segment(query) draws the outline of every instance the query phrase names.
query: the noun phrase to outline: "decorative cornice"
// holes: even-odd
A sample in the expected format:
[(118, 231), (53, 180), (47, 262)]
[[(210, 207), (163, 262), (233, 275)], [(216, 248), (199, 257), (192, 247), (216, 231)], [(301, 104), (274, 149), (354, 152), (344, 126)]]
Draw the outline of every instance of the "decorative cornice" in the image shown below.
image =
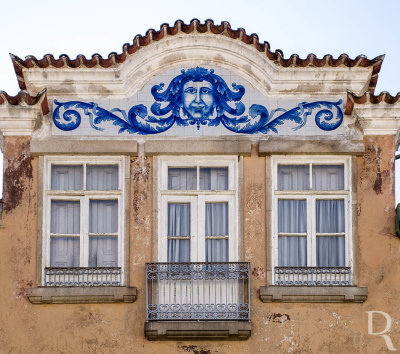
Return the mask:
[(30, 106), (34, 106), (39, 102), (41, 106), (42, 112), (45, 116), (49, 111), (46, 88), (35, 96), (31, 96), (28, 92), (23, 90), (19, 91), (16, 96), (12, 96), (8, 95), (5, 91), (0, 91), (0, 105), (6, 104), (13, 105), (23, 105), (25, 104)]
[(396, 96), (392, 96), (389, 92), (383, 91), (379, 95), (375, 95), (369, 92), (367, 92), (360, 96), (355, 95), (353, 92), (348, 92), (347, 96), (347, 100), (345, 110), (345, 114), (351, 114), (353, 110), (355, 104), (359, 105), (364, 104), (371, 104), (375, 105), (380, 103), (393, 104), (397, 103), (400, 99), (400, 92), (398, 92)]
[(21, 91), (15, 96), (9, 96), (5, 91), (0, 91), (0, 130), (3, 135), (31, 135), (34, 129), (38, 117), (49, 113), (49, 109), (46, 90), (42, 90), (38, 95), (34, 96), (29, 95), (26, 91)]
[(193, 19), (188, 25), (180, 20), (176, 21), (173, 27), (166, 24), (161, 24), (159, 32), (153, 29), (149, 29), (144, 36), (136, 35), (132, 44), (123, 44), (122, 53), (118, 54), (114, 52), (110, 53), (107, 58), (103, 58), (100, 54), (94, 54), (89, 60), (83, 55), (79, 55), (74, 59), (70, 59), (67, 55), (63, 54), (57, 60), (53, 55), (49, 54), (45, 55), (42, 59), (38, 59), (33, 56), (28, 56), (23, 60), (14, 55), (10, 54), (18, 80), (20, 88), (24, 90), (27, 89), (23, 69), (37, 68), (92, 68), (96, 67), (101, 68), (113, 68), (124, 62), (128, 57), (136, 53), (140, 48), (161, 40), (169, 36), (174, 36), (178, 34), (209, 34), (222, 35), (242, 42), (253, 47), (258, 51), (264, 53), (267, 58), (277, 65), (286, 68), (293, 67), (297, 68), (310, 67), (320, 68), (323, 67), (372, 67), (372, 72), (368, 86), (369, 92), (374, 92), (384, 56), (379, 56), (373, 59), (368, 59), (365, 55), (360, 55), (353, 59), (349, 58), (348, 54), (343, 54), (335, 59), (330, 55), (326, 55), (321, 58), (317, 58), (314, 54), (309, 54), (304, 60), (296, 54), (291, 55), (288, 59), (285, 59), (282, 50), (271, 51), (269, 43), (265, 42), (261, 43), (257, 35), (253, 34), (248, 35), (243, 28), (232, 29), (229, 23), (224, 21), (219, 25), (214, 24), (213, 20), (207, 20), (203, 24), (197, 19)]
[(400, 127), (400, 91), (396, 96), (392, 96), (387, 92), (383, 92), (378, 95), (374, 95), (368, 92), (367, 92), (360, 96), (358, 96), (351, 92), (348, 92), (347, 100), (345, 110), (345, 114), (355, 114), (362, 128), (365, 135), (397, 135)]

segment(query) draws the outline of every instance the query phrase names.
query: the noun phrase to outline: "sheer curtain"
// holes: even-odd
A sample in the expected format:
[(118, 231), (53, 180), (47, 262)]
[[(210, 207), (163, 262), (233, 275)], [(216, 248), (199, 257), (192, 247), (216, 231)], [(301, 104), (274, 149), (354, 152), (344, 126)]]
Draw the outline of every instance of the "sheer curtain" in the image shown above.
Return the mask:
[(168, 168), (168, 190), (197, 190), (197, 168)]
[(278, 190), (309, 190), (309, 165), (278, 165)]
[[(89, 207), (89, 258), (88, 263), (89, 267), (114, 267), (118, 266), (118, 200), (90, 200)], [(118, 165), (87, 165), (86, 170), (87, 174), (86, 179), (86, 190), (118, 190)]]
[[(325, 266), (329, 267), (338, 266), (345, 266), (345, 236), (329, 236), (329, 233), (345, 233), (345, 223), (344, 200), (316, 200), (316, 213), (317, 251), (317, 266)], [(323, 236), (318, 236), (318, 234), (326, 234)]]
[[(278, 201), (278, 233), (279, 237), (278, 246), (278, 262), (279, 266), (307, 266), (307, 239), (306, 235), (307, 231), (307, 209), (306, 200), (290, 200), (282, 199)], [(289, 233), (304, 233), (304, 236), (284, 236)]]
[(53, 165), (51, 169), (51, 190), (83, 190), (83, 165)]
[(313, 165), (313, 190), (344, 190), (344, 165)]
[(87, 182), (86, 190), (118, 190), (118, 165), (87, 165)]
[(187, 237), (187, 239), (180, 239), (168, 238), (167, 257), (168, 262), (190, 262), (190, 229), (191, 225), (190, 214), (190, 203), (170, 203), (168, 206), (168, 230), (167, 237)]
[(200, 190), (228, 190), (228, 167), (222, 168), (200, 168), (200, 176), (199, 178)]
[[(51, 203), (51, 225), (50, 230), (51, 234), (72, 235), (76, 235), (76, 237), (72, 237), (62, 236), (64, 237), (51, 236), (50, 243), (50, 267), (78, 267), (80, 259), (80, 201), (59, 201), (53, 200)], [(51, 190), (83, 190), (83, 165), (53, 165), (51, 169)]]
[(76, 235), (75, 237), (59, 236), (51, 236), (50, 243), (50, 267), (79, 267), (80, 251), (80, 242), (79, 238), (80, 230), (80, 201), (52, 201), (51, 203), (51, 223), (50, 230), (51, 234), (70, 235)]
[[(118, 235), (114, 235), (118, 233), (118, 200), (91, 200), (89, 205), (89, 261), (88, 263), (89, 267), (114, 267), (118, 266)], [(101, 235), (90, 235), (90, 234), (103, 234)]]
[[(205, 236), (228, 236), (228, 203), (224, 202), (225, 203), (206, 203), (205, 208)], [(226, 262), (229, 260), (228, 253), (228, 239), (206, 239), (206, 253), (205, 262)]]

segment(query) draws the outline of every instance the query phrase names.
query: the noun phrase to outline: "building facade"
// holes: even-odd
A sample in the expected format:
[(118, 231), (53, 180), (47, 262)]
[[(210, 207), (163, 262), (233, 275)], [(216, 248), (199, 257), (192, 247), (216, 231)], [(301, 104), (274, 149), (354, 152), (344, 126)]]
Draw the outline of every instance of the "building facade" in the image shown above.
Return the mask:
[(150, 30), (123, 47), (122, 53), (107, 56), (77, 57), (12, 58), (21, 91), (15, 98), (0, 92), (0, 126), (4, 159), (4, 189), (0, 241), (1, 263), (0, 349), (12, 353), (129, 353), (246, 353), (250, 352), (293, 353), (377, 353), (400, 348), (400, 312), (397, 297), (400, 287), (400, 242), (395, 233), (394, 165), (400, 115), (399, 96), (374, 93), (383, 58), (333, 56), (299, 58), (296, 54), (285, 60), (281, 51), (270, 52), (269, 44), (228, 25), (193, 20), (189, 25), (177, 20), (174, 26), (162, 25), (159, 31)]

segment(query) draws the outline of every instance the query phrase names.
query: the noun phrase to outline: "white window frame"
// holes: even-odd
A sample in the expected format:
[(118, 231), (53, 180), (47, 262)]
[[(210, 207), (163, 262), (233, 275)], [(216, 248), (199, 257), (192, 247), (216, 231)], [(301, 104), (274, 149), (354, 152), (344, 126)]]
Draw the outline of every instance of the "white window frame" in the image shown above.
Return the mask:
[[(296, 155), (286, 156), (273, 156), (271, 159), (272, 183), (272, 215), (271, 222), (272, 238), (271, 263), (275, 269), (278, 265), (278, 257), (279, 253), (278, 248), (278, 199), (295, 199), (306, 200), (307, 206), (307, 267), (316, 267), (316, 225), (315, 208), (316, 200), (340, 199), (344, 199), (345, 219), (345, 266), (353, 268), (352, 222), (352, 194), (351, 157), (347, 156), (317, 155), (319, 156), (301, 155)], [(290, 190), (284, 191), (278, 190), (278, 165), (309, 165), (309, 169), (313, 165), (344, 165), (344, 189), (339, 191), (316, 191), (311, 189), (304, 191)], [(310, 187), (312, 187), (312, 173), (310, 173)]]
[[(124, 156), (44, 156), (43, 191), (43, 229), (42, 278), (45, 282), (44, 272), (44, 268), (50, 267), (50, 247), (51, 203), (52, 200), (57, 200), (80, 201), (80, 258), (79, 267), (88, 267), (89, 251), (89, 204), (90, 200), (118, 200), (118, 267), (121, 267), (121, 278), (123, 283), (124, 275), (124, 231), (125, 189), (124, 180), (126, 165)], [(118, 165), (118, 189), (106, 191), (90, 190), (85, 190), (86, 182), (86, 165)], [(68, 191), (51, 189), (51, 169), (52, 165), (83, 165), (83, 186), (84, 190), (76, 190)]]
[[(191, 247), (191, 262), (205, 262), (205, 226), (205, 209), (206, 202), (228, 202), (228, 231), (229, 239), (228, 262), (238, 262), (238, 156), (158, 156), (159, 173), (158, 178), (159, 183), (158, 194), (158, 262), (167, 262), (168, 203), (190, 203), (191, 207), (191, 244), (197, 247)], [(228, 190), (199, 190), (199, 178), (197, 178), (197, 190), (168, 190), (168, 167), (180, 167), (185, 168), (196, 167), (198, 177), (200, 167), (228, 167)]]

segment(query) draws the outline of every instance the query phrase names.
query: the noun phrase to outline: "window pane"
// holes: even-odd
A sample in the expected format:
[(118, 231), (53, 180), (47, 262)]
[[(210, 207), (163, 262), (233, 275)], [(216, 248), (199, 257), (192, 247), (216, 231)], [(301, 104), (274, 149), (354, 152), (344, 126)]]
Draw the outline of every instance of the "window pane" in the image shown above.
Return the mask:
[(80, 201), (56, 201), (52, 200), (51, 203), (51, 224), (50, 231), (51, 233), (66, 234), (80, 234)]
[(228, 168), (226, 167), (224, 168), (200, 168), (200, 181), (199, 179), (200, 186), (200, 190), (228, 190)]
[(309, 165), (278, 165), (278, 190), (309, 190)]
[(344, 203), (344, 200), (316, 200), (316, 233), (344, 233), (345, 231)]
[(168, 262), (190, 262), (190, 229), (191, 225), (190, 220), (190, 203), (170, 203), (168, 206), (168, 236), (188, 236), (188, 240), (182, 239), (169, 239), (167, 248), (167, 258)]
[(228, 262), (229, 258), (228, 257), (228, 239), (207, 239), (206, 242), (206, 251), (205, 249), (206, 255), (206, 262)]
[(278, 200), (278, 233), (307, 233), (307, 211), (306, 200)]
[(206, 210), (205, 211), (205, 236), (224, 236), (228, 235), (228, 202), (222, 203), (206, 203), (205, 206)]
[(345, 236), (322, 236), (317, 238), (317, 267), (334, 267), (338, 266), (345, 267)]
[(83, 190), (83, 165), (52, 165), (51, 170), (51, 190)]
[(89, 213), (89, 233), (118, 233), (118, 200), (90, 200)]
[(278, 262), (279, 266), (288, 267), (307, 266), (307, 246), (306, 237), (284, 236), (279, 237), (278, 251), (279, 253), (278, 258)]
[(118, 238), (114, 236), (102, 236), (98, 237), (94, 236), (89, 236), (89, 267), (118, 267)]
[(170, 262), (190, 262), (190, 239), (186, 240), (178, 239), (172, 239), (168, 240), (168, 248), (167, 253), (168, 251), (168, 256), (167, 261)]
[(80, 249), (80, 242), (79, 237), (51, 237), (50, 244), (50, 267), (79, 267)]
[(312, 170), (313, 168), (313, 190), (344, 190), (344, 165), (313, 165)]
[(190, 236), (190, 203), (169, 203), (168, 206), (168, 236)]
[(168, 168), (168, 190), (197, 190), (197, 168)]
[(87, 165), (87, 177), (86, 186), (87, 184), (86, 190), (118, 190), (118, 165)]

